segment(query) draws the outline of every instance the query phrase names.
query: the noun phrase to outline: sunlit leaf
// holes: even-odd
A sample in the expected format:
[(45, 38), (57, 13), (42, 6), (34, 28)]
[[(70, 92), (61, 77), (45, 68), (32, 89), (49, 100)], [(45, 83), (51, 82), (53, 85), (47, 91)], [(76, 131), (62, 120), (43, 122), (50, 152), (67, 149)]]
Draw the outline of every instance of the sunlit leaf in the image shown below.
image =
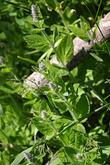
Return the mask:
[(62, 64), (66, 65), (65, 64), (69, 61), (70, 61), (70, 60), (72, 56), (73, 46), (72, 41), (72, 37), (69, 35), (65, 35), (62, 39), (59, 45), (56, 50), (57, 50), (57, 56), (60, 62), (61, 60)]

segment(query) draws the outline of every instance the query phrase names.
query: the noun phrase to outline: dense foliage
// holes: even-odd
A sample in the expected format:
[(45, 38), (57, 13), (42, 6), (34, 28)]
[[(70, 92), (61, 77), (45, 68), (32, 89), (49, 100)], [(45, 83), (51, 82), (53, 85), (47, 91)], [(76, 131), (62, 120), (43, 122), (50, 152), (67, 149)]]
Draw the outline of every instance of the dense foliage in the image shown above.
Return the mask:
[[(46, 165), (46, 163), (53, 165), (64, 165), (68, 164), (72, 165), (76, 164), (81, 165), (106, 165), (110, 164), (110, 100), (110, 45), (108, 41), (94, 47), (89, 56), (74, 69), (70, 73), (66, 67), (66, 65), (70, 60), (73, 53), (73, 47), (72, 40), (77, 36), (86, 41), (89, 40), (87, 33), (94, 25), (97, 22), (109, 11), (110, 5), (109, 1), (103, 0), (34, 0), (0, 0), (0, 165), (25, 165), (29, 164), (38, 165)], [(35, 71), (40, 72), (52, 85), (34, 89), (25, 85), (24, 80)], [(36, 14), (32, 20), (31, 7), (32, 4), (36, 5)], [(50, 63), (50, 59), (54, 56), (58, 58), (59, 63), (55, 65)]]

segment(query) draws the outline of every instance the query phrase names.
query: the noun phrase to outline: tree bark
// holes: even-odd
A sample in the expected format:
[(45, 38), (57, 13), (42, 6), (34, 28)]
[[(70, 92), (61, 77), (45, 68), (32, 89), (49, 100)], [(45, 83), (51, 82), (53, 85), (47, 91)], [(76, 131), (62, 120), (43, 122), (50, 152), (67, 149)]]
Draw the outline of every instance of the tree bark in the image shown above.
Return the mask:
[(84, 41), (78, 37), (76, 37), (73, 41), (74, 48), (74, 52), (73, 57), (67, 65), (68, 70), (70, 71), (78, 65), (78, 63), (80, 63), (85, 57), (85, 56), (89, 55), (89, 53), (94, 46), (95, 45), (110, 39), (110, 12), (108, 13), (100, 20), (99, 25), (96, 24), (90, 31), (88, 34), (90, 35), (94, 33), (96, 29), (96, 31), (95, 38), (90, 40), (89, 42)]

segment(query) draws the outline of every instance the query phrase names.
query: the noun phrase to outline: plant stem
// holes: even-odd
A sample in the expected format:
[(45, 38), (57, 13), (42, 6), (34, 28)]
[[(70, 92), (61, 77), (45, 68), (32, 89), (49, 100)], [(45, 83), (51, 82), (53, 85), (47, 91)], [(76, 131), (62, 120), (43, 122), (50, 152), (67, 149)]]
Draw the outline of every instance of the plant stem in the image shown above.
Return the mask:
[(59, 14), (61, 18), (65, 28), (68, 34), (69, 32), (70, 34), (70, 31), (68, 27), (66, 22), (65, 21), (63, 14), (60, 8), (59, 7), (58, 3), (57, 5), (57, 0), (54, 0), (54, 4), (55, 3)]

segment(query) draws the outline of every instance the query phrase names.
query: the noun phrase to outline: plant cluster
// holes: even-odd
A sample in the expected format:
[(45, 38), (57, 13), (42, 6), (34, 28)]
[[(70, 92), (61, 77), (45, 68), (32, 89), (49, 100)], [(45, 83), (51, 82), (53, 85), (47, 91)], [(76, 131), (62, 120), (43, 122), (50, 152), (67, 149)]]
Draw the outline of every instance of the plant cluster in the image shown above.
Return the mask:
[[(79, 37), (85, 41), (89, 41), (88, 31), (102, 18), (104, 14), (108, 12), (110, 5), (109, 1), (95, 0), (62, 0), (9, 0), (0, 0), (1, 5), (0, 6), (0, 54), (0, 164), (5, 165), (48, 165), (64, 165), (68, 164), (72, 165), (76, 164), (81, 165), (110, 165), (110, 123), (109, 119), (110, 115), (110, 66), (109, 62), (110, 58), (110, 47), (109, 42), (105, 41), (105, 42), (95, 46), (91, 51), (89, 56), (70, 72), (67, 68), (67, 64), (73, 56), (74, 46), (72, 42), (75, 37)], [(37, 72), (44, 76), (46, 80), (46, 84), (39, 86), (34, 82), (34, 88), (25, 83), (26, 78), (33, 72)]]

